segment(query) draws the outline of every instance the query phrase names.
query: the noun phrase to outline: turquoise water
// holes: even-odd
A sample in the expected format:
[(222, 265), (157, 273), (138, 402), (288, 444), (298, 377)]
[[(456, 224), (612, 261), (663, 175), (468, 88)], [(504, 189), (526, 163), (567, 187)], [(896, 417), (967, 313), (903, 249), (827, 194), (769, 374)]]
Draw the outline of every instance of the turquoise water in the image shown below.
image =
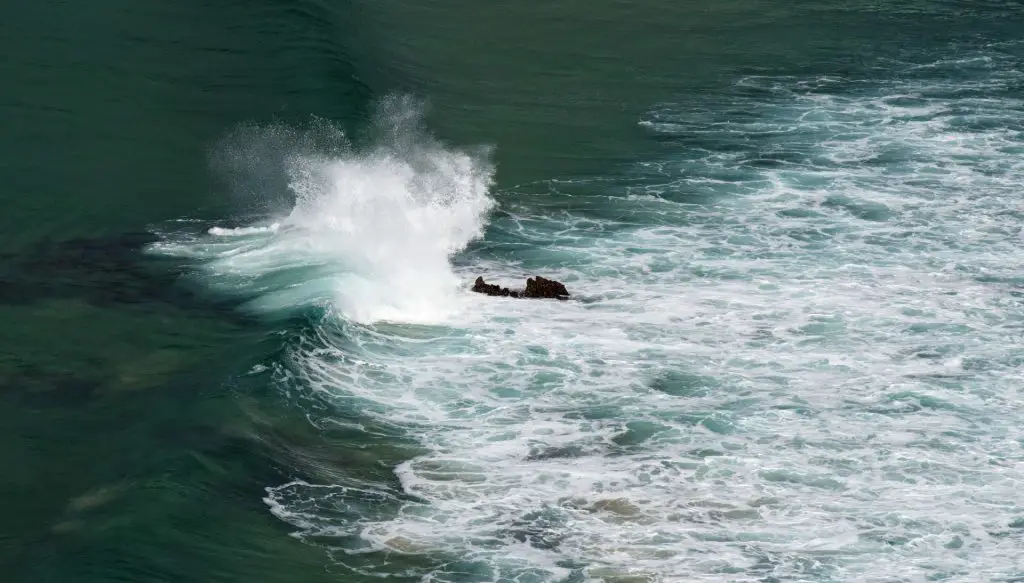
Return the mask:
[[(4, 439), (4, 570), (20, 581), (425, 581), (429, 582), (852, 581), (1014, 581), (1024, 578), (1023, 433), (1019, 424), (1024, 343), (1021, 186), (1024, 172), (1024, 7), (1014, 2), (623, 4), (485, 6), (453, 2), (257, 4), (226, 9), (110, 7), (109, 36), (137, 48), (114, 59), (72, 25), (51, 24), (51, 36), (4, 34), (23, 57), (3, 66), (19, 91), (0, 110), (16, 129), (0, 139), (7, 156), (2, 283)], [(566, 282), (576, 300), (556, 303), (484, 297), (467, 291), (476, 275), (508, 285), (537, 273)], [(41, 77), (88, 72), (123, 71), (88, 91), (47, 94)], [(26, 24), (47, 20), (26, 9)]]

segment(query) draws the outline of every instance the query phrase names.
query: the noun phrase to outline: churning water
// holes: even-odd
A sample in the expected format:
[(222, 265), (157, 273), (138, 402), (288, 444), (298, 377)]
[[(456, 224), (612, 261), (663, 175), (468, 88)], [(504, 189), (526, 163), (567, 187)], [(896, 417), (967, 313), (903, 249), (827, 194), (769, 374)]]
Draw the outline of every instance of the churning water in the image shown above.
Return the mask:
[[(1024, 71), (997, 46), (971, 54), (921, 63), (891, 63), (880, 77), (744, 77), (715, 99), (654, 104), (639, 123), (664, 154), (637, 161), (625, 171), (493, 191), (487, 154), (462, 151), (435, 142), (418, 129), (416, 112), (394, 100), (379, 121), (383, 137), (370, 146), (294, 152), (282, 157), (294, 206), (254, 224), (168, 240), (158, 250), (197, 258), (210, 286), (249, 298), (252, 308), (269, 314), (314, 307), (309, 324), (272, 368), (274, 382), (318, 424), (338, 424), (414, 442), (416, 450), (387, 483), (357, 475), (330, 483), (268, 484), (266, 504), (302, 537), (331, 548), (333, 560), (361, 572), (432, 581), (1009, 581), (1024, 578), (1024, 509), (1017, 488), (1024, 478), (1024, 433), (1020, 424), (1024, 321), (1024, 206)], [(509, 284), (533, 272), (563, 280), (578, 298), (567, 303), (476, 297), (466, 287), (477, 274)]]

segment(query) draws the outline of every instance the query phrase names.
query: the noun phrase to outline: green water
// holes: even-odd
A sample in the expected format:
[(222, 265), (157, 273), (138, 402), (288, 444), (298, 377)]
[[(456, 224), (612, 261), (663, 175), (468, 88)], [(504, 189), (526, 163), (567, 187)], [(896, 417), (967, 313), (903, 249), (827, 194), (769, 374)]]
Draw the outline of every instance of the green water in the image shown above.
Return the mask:
[[(318, 311), (267, 315), (246, 308), (253, 294), (223, 293), (191, 258), (147, 251), (180, 225), (243, 224), (279, 209), (287, 198), (281, 177), (256, 162), (224, 165), (224, 142), (243, 126), (302, 128), (315, 116), (348, 133), (356, 143), (371, 142), (375, 104), (390, 94), (410, 94), (428, 103), (423, 125), (449, 145), (491, 148), (496, 208), (487, 234), (453, 259), (460, 277), (482, 268), (551, 269), (595, 290), (625, 266), (601, 261), (625, 250), (639, 258), (663, 243), (630, 238), (633, 227), (678, 223), (695, 226), (678, 238), (723, 233), (700, 252), (731, 257), (743, 234), (729, 229), (729, 215), (747, 221), (746, 208), (666, 215), (658, 208), (604, 203), (606, 197), (654, 193), (668, 200), (710, 200), (720, 191), (678, 186), (709, 165), (691, 152), (755, 149), (796, 151), (821, 137), (799, 135), (789, 144), (745, 115), (797, 120), (792, 108), (743, 101), (740, 79), (767, 79), (788, 91), (808, 79), (837, 78), (838, 109), (887, 83), (916, 82), (917, 66), (979, 54), (998, 63), (985, 70), (953, 65), (927, 76), (924, 99), (948, 99), (951, 108), (976, 106), (1009, 133), (992, 153), (979, 146), (950, 163), (1012, 181), (1020, 153), (1021, 71), (1024, 6), (1015, 1), (815, 2), (567, 2), (539, 5), (460, 1), (132, 2), (114, 0), (88, 4), (14, 1), (0, 20), (0, 286), (0, 571), (11, 582), (370, 581), (382, 573), (414, 581), (466, 547), (349, 559), (329, 533), (291, 537), (298, 527), (268, 511), (267, 489), (294, 481), (337, 484), (353, 477), (399, 491), (394, 468), (437, 444), (405, 426), (393, 431), (360, 407), (318, 409), (252, 368), (287, 361), (288, 350), (314, 330)], [(1019, 355), (995, 349), (1020, 341), (1012, 330), (1021, 307), (1011, 299), (977, 318), (991, 325), (930, 350), (944, 354), (952, 345), (979, 345), (993, 376), (950, 391), (990, 390), (991, 411), (976, 404), (974, 424), (1021, 411), (1010, 381), (1019, 377)], [(742, 304), (742, 293), (699, 286), (736, 266), (716, 264), (692, 279), (660, 280), (654, 276), (695, 255), (673, 256), (670, 249), (632, 281), (651, 297), (686, 303), (724, 293)], [(976, 281), (994, 278), (1019, 290), (1020, 273), (978, 251)], [(566, 576), (527, 570), (520, 580), (628, 580), (567, 562)], [(1021, 565), (993, 564), (947, 575), (950, 580), (1011, 580)], [(518, 361), (519, 367), (547, 366), (564, 341), (593, 333), (581, 327)], [(807, 567), (807, 580), (909, 581), (916, 573), (870, 578)], [(999, 463), (1020, 464), (1019, 442), (1007, 431), (977, 439), (1001, 441)], [(906, 247), (906, 253), (956, 262), (961, 247)], [(716, 580), (777, 581), (763, 566), (745, 572), (722, 570)], [(620, 441), (649, 439), (625, 406), (608, 414), (632, 427)], [(798, 386), (815, 373), (778, 366), (779, 385)], [(616, 226), (575, 239), (569, 226), (607, 219)], [(972, 87), (977, 99), (999, 101), (998, 116), (978, 104), (954, 101)], [(1010, 231), (1016, 211), (996, 205), (988, 216)], [(860, 328), (854, 315), (846, 321), (817, 320), (820, 330)], [(414, 371), (398, 365), (390, 383), (417, 386)], [(845, 201), (825, 201), (862, 217), (876, 210)], [(743, 175), (736, 190), (758, 190), (765, 177)], [(472, 341), (437, 333), (461, 356)], [(857, 121), (840, 129), (882, 134), (885, 128)], [(629, 313), (609, 291), (597, 308)], [(811, 272), (816, 264), (811, 252), (786, 265)], [(460, 580), (504, 580), (467, 567)], [(777, 225), (750, 221), (754, 234), (770, 238)], [(993, 199), (1007, 192), (1003, 183), (979, 181)], [(481, 379), (515, 378), (517, 371), (496, 367)], [(726, 358), (720, 368), (700, 373), (732, 382)], [(1012, 233), (1004, 239), (976, 241), (1013, 252)], [(545, 214), (578, 213), (565, 223), (543, 224)], [(681, 573), (647, 571), (640, 576), (671, 581)], [(655, 187), (646, 168), (653, 161), (665, 179)], [(658, 335), (663, 347), (693, 331)], [(941, 229), (956, 209), (921, 227)], [(679, 124), (659, 134), (641, 122)], [(984, 563), (987, 550), (978, 550), (963, 563)], [(903, 346), (884, 332), (872, 342)], [(734, 122), (742, 135), (714, 133)], [(438, 361), (437, 375), (461, 376)], [(998, 531), (1019, 542), (1018, 526)], [(629, 330), (612, 343), (639, 341)], [(642, 359), (672, 360), (652, 349)], [(507, 333), (482, 325), (484, 338)], [(653, 300), (648, 313), (672, 310)], [(563, 378), (567, 366), (536, 386)], [(719, 326), (740, 308), (724, 310)], [(324, 418), (355, 423), (331, 427)], [(836, 266), (857, 262), (837, 255)]]

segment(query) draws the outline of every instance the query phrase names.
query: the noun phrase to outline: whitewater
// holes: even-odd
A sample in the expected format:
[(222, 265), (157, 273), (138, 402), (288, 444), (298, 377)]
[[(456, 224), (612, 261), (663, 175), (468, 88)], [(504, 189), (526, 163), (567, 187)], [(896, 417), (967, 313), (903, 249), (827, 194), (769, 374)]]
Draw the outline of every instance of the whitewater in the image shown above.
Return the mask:
[[(664, 156), (636, 161), (620, 173), (497, 188), (487, 150), (459, 150), (430, 138), (413, 103), (394, 99), (382, 106), (374, 143), (354, 146), (338, 132), (325, 149), (324, 130), (249, 129), (229, 150), (237, 153), (253, 142), (278, 144), (289, 204), (244, 226), (214, 226), (197, 233), (169, 232), (153, 251), (192, 258), (205, 285), (246, 299), (246, 309), (266, 316), (305, 313), (307, 324), (268, 371), (268, 379), (318, 426), (339, 425), (416, 445), (387, 482), (352, 474), (325, 483), (306, 477), (267, 486), (265, 504), (300, 537), (329, 548), (332, 562), (361, 573), (424, 581), (857, 581), (1012, 581), (1024, 578), (1024, 506), (1018, 493), (1024, 477), (1024, 433), (1021, 429), (1024, 299), (1021, 187), (1024, 182), (1024, 73), (997, 49), (966, 56), (894, 65), (900, 74), (882, 78), (746, 76), (714, 101), (653, 104), (638, 126), (663, 145)], [(466, 286), (477, 275), (508, 285), (534, 273), (563, 280), (580, 299), (558, 303), (475, 296)]]

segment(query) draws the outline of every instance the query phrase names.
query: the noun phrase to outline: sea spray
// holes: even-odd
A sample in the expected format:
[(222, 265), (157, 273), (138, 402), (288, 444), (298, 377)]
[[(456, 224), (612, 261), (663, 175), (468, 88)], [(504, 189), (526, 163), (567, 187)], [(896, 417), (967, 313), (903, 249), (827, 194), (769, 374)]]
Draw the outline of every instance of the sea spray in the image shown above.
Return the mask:
[[(488, 194), (494, 172), (485, 151), (472, 152), (449, 148), (429, 136), (421, 127), (422, 107), (407, 97), (383, 100), (375, 117), (372, 143), (354, 147), (338, 128), (320, 119), (302, 131), (275, 126), (245, 126), (223, 141), (214, 160), (223, 175), (242, 181), (234, 195), (253, 200), (257, 210), (278, 208), (284, 198), (290, 199), (290, 209), (259, 224), (235, 228), (213, 227), (204, 239), (162, 244), (165, 251), (200, 256), (213, 279), (240, 291), (250, 290), (256, 298), (250, 305), (261, 312), (278, 312), (313, 303), (329, 303), (342, 317), (361, 322), (388, 320), (407, 322), (438, 322), (457, 309), (459, 284), (448, 258), (481, 234), (493, 202)], [(244, 178), (246, 168), (258, 169), (258, 179)]]

